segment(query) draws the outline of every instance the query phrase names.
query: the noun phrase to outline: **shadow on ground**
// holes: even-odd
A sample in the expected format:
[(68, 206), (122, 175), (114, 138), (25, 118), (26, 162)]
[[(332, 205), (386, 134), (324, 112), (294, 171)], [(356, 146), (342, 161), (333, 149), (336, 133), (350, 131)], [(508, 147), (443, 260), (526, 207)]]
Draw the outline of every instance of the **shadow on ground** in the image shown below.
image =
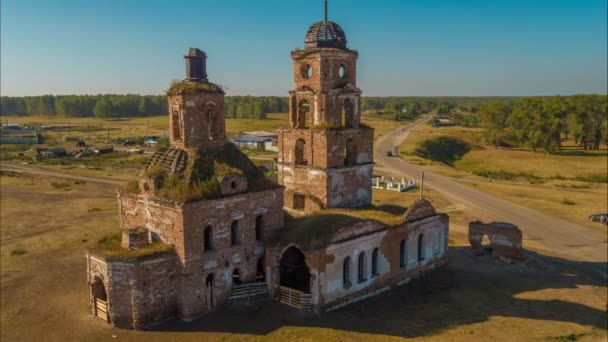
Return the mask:
[(492, 316), (514, 317), (575, 323), (604, 330), (608, 327), (606, 309), (601, 310), (579, 303), (556, 300), (543, 300), (518, 298), (521, 293), (550, 289), (575, 289), (582, 285), (606, 287), (606, 280), (586, 271), (606, 267), (605, 263), (574, 262), (540, 255), (530, 251), (525, 251), (525, 262), (509, 265), (487, 256), (476, 257), (465, 247), (451, 247), (449, 251), (449, 265), (407, 285), (399, 287), (375, 297), (320, 316), (300, 312), (270, 300), (246, 304), (236, 304), (222, 309), (216, 313), (193, 322), (186, 323), (175, 320), (156, 328), (155, 331), (178, 332), (217, 332), (262, 335), (267, 335), (285, 326), (326, 328), (363, 333), (410, 337), (433, 335), (451, 327), (487, 321)]

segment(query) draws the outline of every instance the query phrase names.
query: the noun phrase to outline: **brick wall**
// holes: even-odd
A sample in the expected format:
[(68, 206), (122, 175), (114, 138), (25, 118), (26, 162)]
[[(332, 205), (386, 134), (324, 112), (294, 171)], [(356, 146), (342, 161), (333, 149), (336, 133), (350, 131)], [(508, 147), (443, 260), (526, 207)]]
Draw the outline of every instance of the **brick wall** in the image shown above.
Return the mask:
[(199, 148), (216, 146), (220, 146), (225, 143), (226, 136), (225, 131), (224, 100), (224, 94), (218, 93), (201, 93), (197, 94), (176, 95), (168, 96), (168, 101), (170, 124), (170, 140), (172, 145), (176, 147), (187, 148)]

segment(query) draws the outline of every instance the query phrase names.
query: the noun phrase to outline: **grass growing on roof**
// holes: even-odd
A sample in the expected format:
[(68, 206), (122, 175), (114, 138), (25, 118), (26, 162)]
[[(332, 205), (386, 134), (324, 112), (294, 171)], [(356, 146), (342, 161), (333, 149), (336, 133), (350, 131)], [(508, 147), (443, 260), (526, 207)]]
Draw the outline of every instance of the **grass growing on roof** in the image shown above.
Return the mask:
[(120, 231), (108, 234), (98, 241), (98, 243), (90, 248), (93, 253), (97, 253), (105, 257), (113, 259), (131, 259), (154, 255), (171, 251), (174, 248), (169, 245), (162, 243), (154, 243), (138, 249), (126, 249), (121, 246), (122, 235)]
[(272, 242), (285, 243), (295, 243), (302, 248), (310, 250), (325, 247), (338, 231), (345, 226), (352, 225), (365, 220), (372, 220), (377, 221), (388, 226), (394, 226), (403, 223), (402, 215), (376, 208), (368, 208), (364, 209), (332, 209), (320, 211), (311, 215), (303, 217), (295, 217), (287, 216), (284, 228), (271, 238)]
[(215, 84), (206, 82), (179, 81), (173, 81), (167, 91), (167, 95), (189, 94), (204, 93), (224, 93), (223, 89), (219, 86)]

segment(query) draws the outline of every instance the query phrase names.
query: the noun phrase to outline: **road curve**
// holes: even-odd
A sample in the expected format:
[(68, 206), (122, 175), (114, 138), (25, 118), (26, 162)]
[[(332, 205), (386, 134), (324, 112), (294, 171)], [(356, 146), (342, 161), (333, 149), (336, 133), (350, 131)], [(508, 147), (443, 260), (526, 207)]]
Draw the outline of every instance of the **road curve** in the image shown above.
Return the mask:
[(509, 222), (518, 225), (524, 233), (524, 246), (527, 241), (531, 241), (549, 251), (554, 255), (570, 260), (593, 263), (592, 268), (600, 273), (604, 278), (608, 278), (607, 267), (607, 232), (588, 228), (569, 221), (551, 216), (493, 196), (458, 183), (448, 177), (432, 173), (419, 166), (411, 164), (397, 157), (390, 157), (386, 155), (386, 151), (392, 151), (406, 139), (410, 131), (420, 125), (425, 123), (428, 119), (423, 118), (413, 123), (390, 132), (380, 137), (375, 144), (374, 155), (376, 163), (381, 164), (392, 171), (393, 176), (415, 178), (419, 185), (421, 172), (425, 172), (425, 185), (439, 192), (454, 204), (464, 204), (472, 214), (481, 213), (497, 221)]

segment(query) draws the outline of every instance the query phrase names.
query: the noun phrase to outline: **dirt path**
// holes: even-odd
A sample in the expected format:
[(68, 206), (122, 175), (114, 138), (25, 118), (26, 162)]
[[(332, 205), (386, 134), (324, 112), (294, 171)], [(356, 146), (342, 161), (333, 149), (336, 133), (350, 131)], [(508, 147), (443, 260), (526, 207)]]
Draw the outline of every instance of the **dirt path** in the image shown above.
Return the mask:
[(0, 171), (5, 171), (21, 173), (26, 173), (46, 176), (67, 179), (99, 183), (115, 185), (120, 185), (125, 183), (124, 181), (92, 177), (85, 176), (81, 176), (70, 174), (52, 171), (25, 165), (21, 165), (6, 163), (2, 163), (0, 166)]
[(594, 262), (593, 271), (608, 280), (607, 263), (607, 232), (601, 232), (515, 204), (458, 183), (451, 178), (432, 173), (419, 166), (411, 164), (399, 158), (386, 156), (386, 151), (391, 151), (405, 140), (412, 129), (427, 122), (429, 118), (423, 118), (411, 124), (392, 131), (379, 138), (375, 145), (374, 151), (375, 161), (391, 171), (394, 176), (415, 178), (420, 185), (421, 172), (425, 171), (425, 179), (424, 186), (432, 188), (440, 193), (455, 204), (462, 204), (467, 207), (467, 211), (499, 221), (510, 222), (516, 224), (523, 230), (525, 237), (524, 243), (544, 249), (554, 255), (562, 257), (570, 260)]

